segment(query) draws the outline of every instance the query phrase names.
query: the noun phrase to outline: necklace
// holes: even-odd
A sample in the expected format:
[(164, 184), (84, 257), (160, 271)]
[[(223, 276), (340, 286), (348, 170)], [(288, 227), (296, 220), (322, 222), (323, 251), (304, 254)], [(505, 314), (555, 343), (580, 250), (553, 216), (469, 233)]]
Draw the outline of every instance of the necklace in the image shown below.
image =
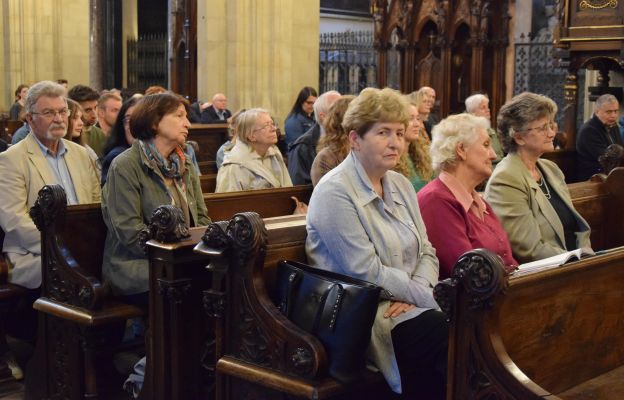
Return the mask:
[(545, 179), (541, 174), (541, 171), (540, 174), (540, 180), (538, 183), (539, 186), (542, 191), (547, 199), (550, 200), (551, 198), (551, 194), (548, 186)]

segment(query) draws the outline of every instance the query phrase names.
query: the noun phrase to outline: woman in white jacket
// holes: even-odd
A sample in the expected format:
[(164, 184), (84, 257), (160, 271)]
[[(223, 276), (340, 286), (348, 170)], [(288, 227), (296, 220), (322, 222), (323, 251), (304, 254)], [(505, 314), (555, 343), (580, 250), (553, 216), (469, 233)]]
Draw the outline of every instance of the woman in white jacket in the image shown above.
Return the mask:
[(216, 192), (227, 192), (285, 187), (293, 186), (281, 154), (276, 145), (278, 139), (276, 127), (268, 111), (260, 108), (255, 108), (246, 111), (238, 116), (236, 123), (237, 140), (235, 145), (225, 157), (222, 165), (218, 172), (217, 179)]

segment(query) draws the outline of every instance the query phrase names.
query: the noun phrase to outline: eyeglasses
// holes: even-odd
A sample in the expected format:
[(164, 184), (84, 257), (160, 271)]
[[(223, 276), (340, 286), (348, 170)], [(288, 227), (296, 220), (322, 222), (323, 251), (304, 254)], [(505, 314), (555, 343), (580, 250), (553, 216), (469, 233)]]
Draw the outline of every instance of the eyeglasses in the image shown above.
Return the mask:
[(526, 132), (531, 132), (529, 131), (534, 130), (539, 133), (544, 134), (548, 133), (548, 131), (553, 130), (555, 130), (556, 124), (555, 122), (549, 122), (540, 127), (536, 127), (530, 128), (525, 129)]
[(258, 131), (265, 130), (270, 129), (268, 130), (273, 130), (277, 129), (276, 125), (273, 123), (267, 123), (267, 124), (259, 128), (254, 129), (254, 131)]
[(31, 114), (36, 115), (41, 115), (47, 119), (54, 119), (58, 114), (62, 119), (71, 115), (71, 111), (69, 109), (65, 108), (66, 109), (58, 110), (59, 111), (53, 110), (46, 110), (42, 112), (31, 112)]

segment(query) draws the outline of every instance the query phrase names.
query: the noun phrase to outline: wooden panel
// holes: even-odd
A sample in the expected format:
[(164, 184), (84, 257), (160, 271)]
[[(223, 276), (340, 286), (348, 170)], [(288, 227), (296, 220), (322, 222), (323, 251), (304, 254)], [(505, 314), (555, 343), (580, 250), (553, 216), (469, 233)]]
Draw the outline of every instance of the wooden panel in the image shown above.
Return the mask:
[(192, 124), (187, 139), (192, 140), (197, 142), (199, 146), (199, 151), (196, 155), (199, 163), (210, 161), (214, 162), (216, 159), (216, 154), (221, 145), (228, 140), (228, 124)]

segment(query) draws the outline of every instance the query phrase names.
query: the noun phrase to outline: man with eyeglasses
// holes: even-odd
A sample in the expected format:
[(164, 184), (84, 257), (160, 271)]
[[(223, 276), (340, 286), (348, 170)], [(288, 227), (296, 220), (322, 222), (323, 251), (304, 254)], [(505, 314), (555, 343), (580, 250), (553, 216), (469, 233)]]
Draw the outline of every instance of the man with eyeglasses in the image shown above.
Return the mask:
[(42, 81), (32, 86), (25, 101), (26, 119), (32, 130), (25, 139), (0, 154), (0, 226), (5, 232), (3, 251), (10, 261), (9, 282), (35, 290), (41, 286), (41, 251), (40, 234), (28, 213), (37, 198), (38, 192), (44, 185), (58, 184), (64, 188), (68, 204), (86, 204), (100, 201), (100, 187), (94, 167), (85, 148), (75, 143), (62, 139), (66, 133), (70, 113), (64, 96), (65, 90), (62, 85), (49, 81)]
[(623, 144), (617, 124), (619, 109), (619, 103), (616, 97), (610, 94), (606, 94), (599, 97), (596, 101), (594, 115), (583, 125), (578, 133), (576, 140), (576, 170), (577, 180), (582, 181), (590, 179), (594, 174), (604, 172), (597, 158), (603, 155), (609, 145), (614, 144)]

